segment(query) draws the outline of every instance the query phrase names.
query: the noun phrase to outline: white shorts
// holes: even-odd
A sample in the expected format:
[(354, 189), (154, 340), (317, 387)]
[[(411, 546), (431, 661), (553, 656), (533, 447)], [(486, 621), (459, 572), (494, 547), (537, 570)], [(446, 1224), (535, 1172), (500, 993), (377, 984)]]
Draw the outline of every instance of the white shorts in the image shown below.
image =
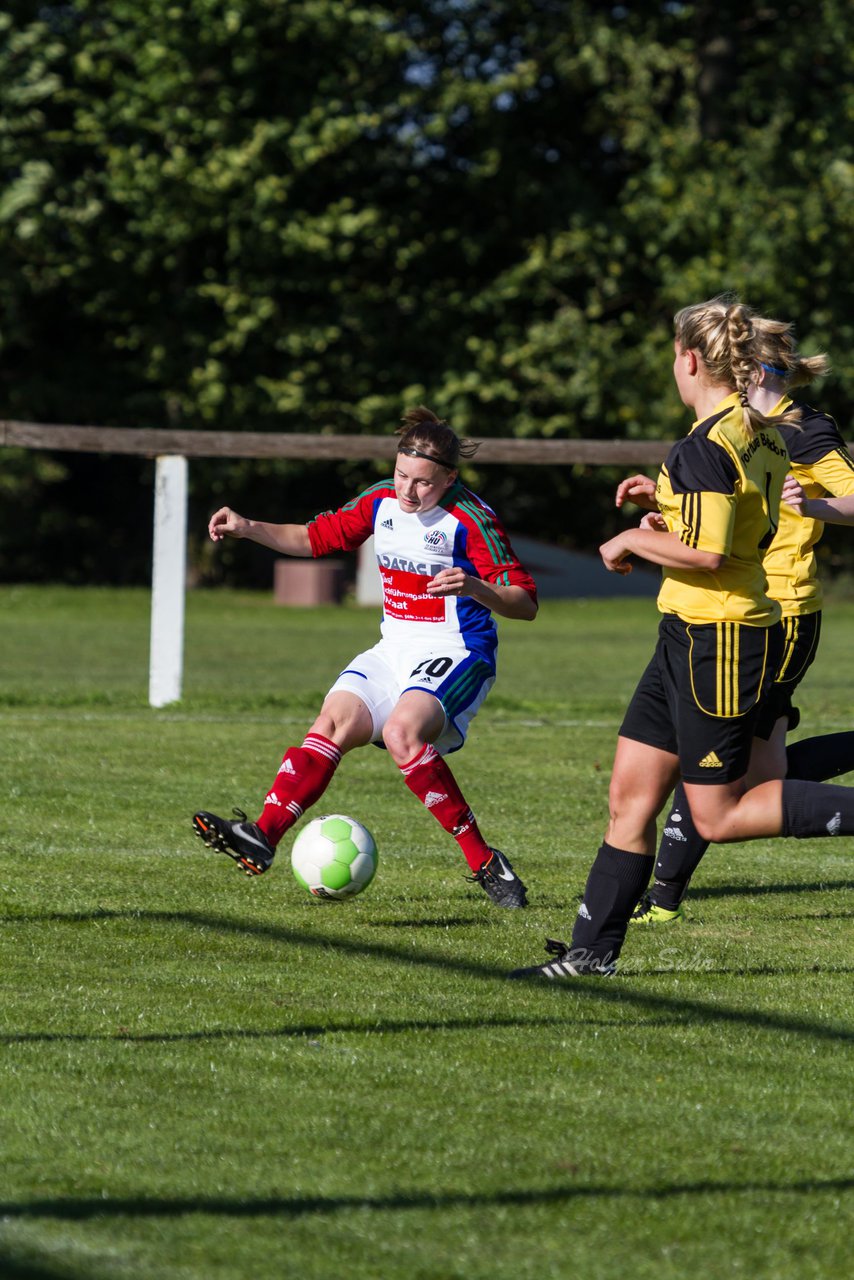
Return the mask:
[(381, 743), (384, 726), (402, 694), (409, 690), (419, 690), (430, 693), (439, 700), (445, 713), (445, 727), (433, 746), (443, 756), (463, 747), (469, 725), (484, 701), (495, 680), (494, 668), (482, 657), (463, 647), (441, 643), (426, 649), (423, 640), (414, 646), (391, 645), (381, 639), (374, 647), (356, 657), (339, 676), (328, 693), (343, 691), (355, 694), (368, 707), (373, 723), (372, 741)]

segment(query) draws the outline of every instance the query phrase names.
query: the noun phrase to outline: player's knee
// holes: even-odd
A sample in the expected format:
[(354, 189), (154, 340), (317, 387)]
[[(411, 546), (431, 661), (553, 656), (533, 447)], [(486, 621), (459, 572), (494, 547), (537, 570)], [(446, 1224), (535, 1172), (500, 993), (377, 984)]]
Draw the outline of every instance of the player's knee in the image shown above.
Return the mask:
[(383, 742), (390, 754), (397, 764), (406, 764), (417, 755), (418, 751), (424, 746), (423, 742), (404, 721), (391, 717), (386, 723), (382, 732)]
[(334, 740), (336, 731), (339, 727), (337, 718), (324, 708), (319, 714), (308, 732), (320, 735), (330, 740)]
[(607, 830), (607, 840), (619, 848), (634, 848), (639, 844), (643, 845), (651, 840), (654, 845), (655, 829), (655, 820), (646, 807), (628, 804), (623, 806), (612, 804), (610, 808), (610, 819)]
[(612, 822), (629, 822), (633, 825), (643, 827), (655, 816), (649, 798), (645, 795), (630, 787), (623, 787), (613, 780), (609, 792), (609, 811)]
[(692, 807), (692, 819), (696, 831), (701, 838), (710, 843), (718, 844), (727, 842), (729, 825), (721, 815), (709, 813), (697, 813)]

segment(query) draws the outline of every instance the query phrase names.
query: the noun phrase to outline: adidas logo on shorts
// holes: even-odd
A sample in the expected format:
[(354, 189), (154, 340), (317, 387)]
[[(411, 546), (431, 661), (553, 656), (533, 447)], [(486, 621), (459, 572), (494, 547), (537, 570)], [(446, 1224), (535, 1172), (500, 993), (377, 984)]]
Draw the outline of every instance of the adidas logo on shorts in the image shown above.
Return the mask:
[(699, 761), (699, 766), (709, 768), (721, 768), (724, 766), (715, 752), (711, 751)]

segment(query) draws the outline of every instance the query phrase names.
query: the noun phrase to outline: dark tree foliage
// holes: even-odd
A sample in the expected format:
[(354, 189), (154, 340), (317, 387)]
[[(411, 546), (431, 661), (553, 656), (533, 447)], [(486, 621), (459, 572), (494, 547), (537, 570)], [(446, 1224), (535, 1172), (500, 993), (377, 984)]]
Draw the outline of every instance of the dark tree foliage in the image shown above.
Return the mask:
[[(85, 0), (39, 6), (12, 0), (0, 17), (0, 410), (5, 419), (286, 431), (391, 432), (406, 405), (424, 400), (470, 436), (570, 437), (673, 436), (686, 424), (670, 380), (671, 315), (679, 306), (730, 288), (764, 311), (795, 320), (803, 347), (829, 351), (837, 372), (815, 395), (848, 429), (844, 385), (852, 328), (847, 266), (852, 249), (852, 39), (846, 3), (593, 3), (589, 0), (419, 0), (406, 4), (313, 0)], [(143, 463), (6, 453), (1, 456), (0, 573), (5, 577), (144, 582), (150, 558), (150, 469)], [(192, 468), (196, 567), (214, 573), (201, 536), (207, 512), (222, 501), (267, 518), (304, 519), (377, 477), (376, 465), (197, 463)], [(483, 469), (470, 473), (518, 530), (591, 548), (613, 527), (612, 476), (562, 469)]]

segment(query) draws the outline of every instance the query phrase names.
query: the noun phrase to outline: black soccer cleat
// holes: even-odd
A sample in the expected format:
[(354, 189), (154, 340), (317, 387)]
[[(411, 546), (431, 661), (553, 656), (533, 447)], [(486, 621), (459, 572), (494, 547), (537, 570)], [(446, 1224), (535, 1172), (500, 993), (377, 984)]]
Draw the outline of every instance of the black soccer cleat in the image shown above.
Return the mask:
[(543, 978), (551, 981), (592, 976), (607, 977), (614, 976), (616, 969), (615, 964), (592, 957), (584, 948), (572, 948), (562, 941), (547, 939), (545, 949), (553, 958), (539, 965), (513, 970), (507, 976), (512, 979)]
[(503, 854), (496, 849), (491, 849), (491, 856), (473, 876), (467, 878), (479, 884), (491, 899), (499, 906), (506, 908), (524, 908), (527, 904), (527, 893), (525, 885), (513, 870), (512, 866)]
[(233, 811), (238, 821), (231, 821), (205, 811), (196, 812), (192, 820), (195, 833), (201, 838), (207, 847), (226, 854), (235, 860), (250, 877), (260, 875), (268, 870), (275, 856), (275, 850), (255, 822), (248, 821), (247, 815), (236, 807)]

